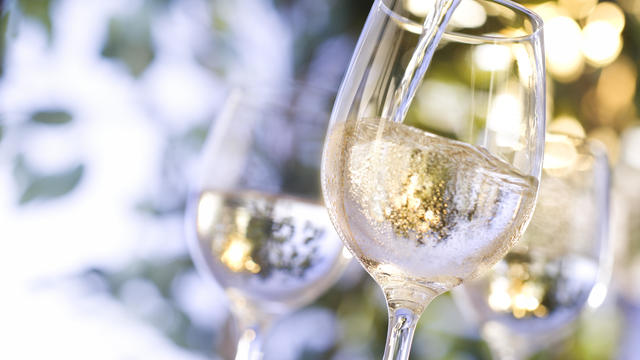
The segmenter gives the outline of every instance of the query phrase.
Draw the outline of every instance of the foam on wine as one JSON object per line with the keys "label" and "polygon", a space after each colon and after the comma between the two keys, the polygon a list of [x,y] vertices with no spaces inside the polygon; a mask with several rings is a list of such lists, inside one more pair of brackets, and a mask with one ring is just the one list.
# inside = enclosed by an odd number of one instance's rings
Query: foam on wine
{"label": "foam on wine", "polygon": [[393,282],[420,284],[439,292],[447,290],[495,263],[505,255],[523,231],[532,212],[537,184],[535,178],[522,175],[507,163],[491,155],[484,149],[448,139],[401,124],[379,119],[361,119],[357,121],[335,125],[331,131],[325,150],[323,185],[331,217],[348,247],[383,287]]}

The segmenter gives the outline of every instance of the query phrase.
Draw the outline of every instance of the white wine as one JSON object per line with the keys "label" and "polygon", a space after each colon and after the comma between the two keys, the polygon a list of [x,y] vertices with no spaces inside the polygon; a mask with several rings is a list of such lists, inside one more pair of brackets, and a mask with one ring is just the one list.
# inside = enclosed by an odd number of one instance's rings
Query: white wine
{"label": "white wine", "polygon": [[512,251],[492,270],[490,276],[464,284],[466,296],[475,314],[483,323],[490,322],[497,323],[521,335],[559,329],[577,317],[585,307],[590,294],[598,278],[599,265],[597,259],[575,254],[564,254],[549,258],[531,255],[527,252]]}
{"label": "white wine", "polygon": [[240,297],[262,307],[270,307],[273,312],[302,305],[325,290],[341,272],[345,260],[342,255],[342,243],[333,230],[326,210],[323,206],[299,198],[248,191],[229,193],[214,191],[205,191],[200,194],[197,205],[196,228],[200,251],[196,252],[202,255],[210,273],[232,298]]}
{"label": "white wine", "polygon": [[323,170],[323,187],[331,218],[346,245],[383,288],[412,284],[425,287],[437,293],[445,291],[491,266],[504,256],[524,230],[533,210],[537,184],[536,178],[520,174],[509,164],[492,156],[484,149],[448,139],[401,124],[379,119],[362,119],[333,126],[325,147]]}

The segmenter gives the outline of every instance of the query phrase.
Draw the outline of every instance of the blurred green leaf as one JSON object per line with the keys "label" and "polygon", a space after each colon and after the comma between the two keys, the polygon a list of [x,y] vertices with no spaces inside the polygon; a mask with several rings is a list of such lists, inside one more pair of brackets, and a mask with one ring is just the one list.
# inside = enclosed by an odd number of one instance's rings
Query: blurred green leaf
{"label": "blurred green leaf", "polygon": [[23,154],[18,154],[15,156],[14,163],[13,174],[15,181],[19,186],[23,186],[30,181],[34,177],[33,173],[26,163]]}
{"label": "blurred green leaf", "polygon": [[45,28],[50,41],[52,37],[52,27],[51,16],[50,12],[52,0],[18,0],[18,5],[21,11],[24,15],[34,19],[41,23]]}
{"label": "blurred green leaf", "polygon": [[9,19],[9,12],[4,10],[4,3],[0,7],[0,77],[4,72],[4,67],[5,51],[8,33],[7,31],[8,27]]}
{"label": "blurred green leaf", "polygon": [[140,212],[154,217],[173,216],[178,215],[183,213],[186,205],[184,201],[177,203],[165,203],[159,202],[153,199],[144,199],[136,204],[135,209]]}
{"label": "blurred green leaf", "polygon": [[84,165],[81,164],[59,173],[41,176],[32,176],[21,196],[19,200],[19,204],[25,204],[37,199],[53,199],[65,195],[74,189],[79,183],[84,173]]}
{"label": "blurred green leaf", "polygon": [[30,120],[36,123],[51,125],[59,125],[68,123],[73,119],[70,113],[64,110],[54,109],[49,110],[45,110],[36,112],[32,114]]}
{"label": "blurred green leaf", "polygon": [[0,142],[2,141],[4,134],[4,127],[1,123],[0,125]]}
{"label": "blurred green leaf", "polygon": [[188,254],[182,254],[175,257],[147,259],[133,262],[118,271],[95,268],[87,269],[82,276],[88,285],[97,287],[107,292],[110,296],[122,300],[123,290],[132,280],[142,280],[147,281],[157,289],[163,301],[168,307],[159,312],[150,314],[142,319],[148,322],[162,332],[175,344],[183,348],[198,352],[210,358],[212,349],[211,344],[216,335],[213,327],[205,327],[192,323],[175,297],[176,293],[175,282],[183,275],[188,274],[194,271],[193,264]]}
{"label": "blurred green leaf", "polygon": [[155,57],[155,53],[151,38],[150,26],[150,8],[144,5],[136,12],[128,16],[112,18],[109,23],[108,37],[101,53],[103,57],[121,60],[128,68],[132,75],[137,76],[141,75]]}
{"label": "blurred green leaf", "polygon": [[193,147],[199,150],[204,143],[208,134],[209,128],[209,123],[202,123],[192,127],[181,136],[181,141],[188,145]]}

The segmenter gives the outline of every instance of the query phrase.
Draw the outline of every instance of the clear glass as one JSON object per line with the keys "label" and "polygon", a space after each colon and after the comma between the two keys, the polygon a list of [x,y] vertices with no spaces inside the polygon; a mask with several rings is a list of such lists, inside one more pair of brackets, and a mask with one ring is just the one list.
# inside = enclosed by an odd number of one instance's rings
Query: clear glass
{"label": "clear glass", "polygon": [[191,255],[201,272],[212,278],[225,290],[241,331],[235,360],[260,359],[263,334],[275,319],[315,299],[337,280],[347,261],[343,254],[343,245],[332,227],[321,197],[319,174],[322,146],[329,118],[328,109],[333,99],[332,93],[302,85],[280,88],[246,88],[233,91],[211,129],[204,147],[200,164],[201,175],[190,198],[186,223],[191,240],[190,245]]}
{"label": "clear glass", "polygon": [[325,200],[333,223],[347,247],[381,287],[387,299],[390,323],[384,359],[408,359],[415,324],[424,309],[434,297],[489,268],[504,256],[525,229],[533,211],[541,168],[544,143],[545,85],[541,21],[535,14],[510,1],[462,1],[453,16],[403,122],[392,122],[398,96],[403,90],[402,78],[419,41],[425,17],[434,10],[422,7],[428,2],[379,0],[374,3],[335,103],[323,155],[322,181]]}
{"label": "clear glass", "polygon": [[520,241],[491,271],[481,278],[467,283],[454,293],[461,306],[479,322],[482,334],[497,359],[526,359],[534,353],[557,343],[571,333],[575,321],[585,308],[597,308],[606,296],[612,264],[612,252],[609,243],[609,170],[607,158],[603,149],[594,143],[558,134],[548,134],[545,155],[544,166],[537,206],[530,225]]}
{"label": "clear glass", "polygon": [[630,303],[640,305],[640,144],[640,125],[626,129],[622,135],[620,160],[616,166],[614,176],[614,226],[613,230],[616,243],[618,246],[616,258],[618,289],[620,295]]}
{"label": "clear glass", "polygon": [[640,332],[640,126],[636,125],[625,129],[621,137],[620,159],[616,165],[614,172],[614,182],[612,201],[612,241],[616,247],[615,262],[616,266],[614,280],[620,306],[623,312],[623,327],[619,344],[618,359],[634,359],[640,351],[640,344],[638,340]]}

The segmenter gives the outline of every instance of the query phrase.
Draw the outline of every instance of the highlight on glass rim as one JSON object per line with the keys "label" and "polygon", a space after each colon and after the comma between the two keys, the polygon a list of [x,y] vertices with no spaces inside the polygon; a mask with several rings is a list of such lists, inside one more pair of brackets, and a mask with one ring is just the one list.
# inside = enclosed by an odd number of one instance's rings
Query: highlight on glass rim
{"label": "highlight on glass rim", "polygon": [[0,229],[3,276],[1,359],[320,360],[449,360],[453,359],[542,360],[631,360],[640,352],[640,98],[636,89],[640,63],[640,7],[632,0],[135,0],[0,0]]}

